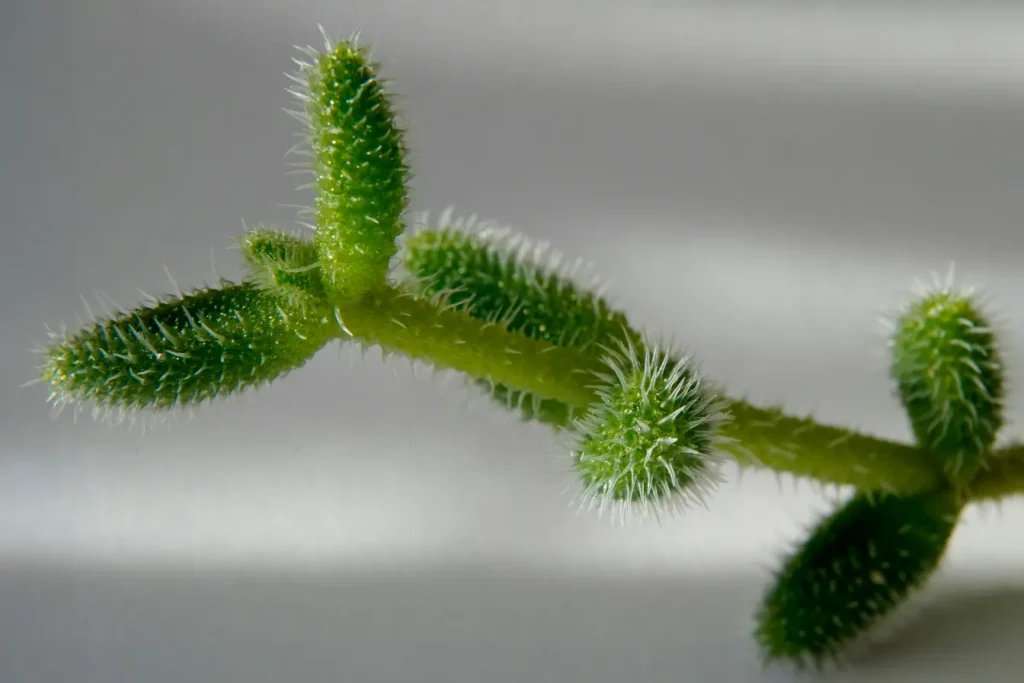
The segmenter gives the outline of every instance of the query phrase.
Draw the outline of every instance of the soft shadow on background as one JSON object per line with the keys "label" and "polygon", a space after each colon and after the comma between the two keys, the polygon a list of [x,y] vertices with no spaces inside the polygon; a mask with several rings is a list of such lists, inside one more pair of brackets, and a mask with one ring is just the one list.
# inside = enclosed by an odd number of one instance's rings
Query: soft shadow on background
{"label": "soft shadow on background", "polygon": [[[793,671],[778,667],[761,670],[746,640],[750,603],[760,595],[759,581],[751,573],[651,573],[642,577],[612,573],[535,571],[514,565],[448,563],[444,566],[357,572],[237,573],[26,567],[7,572],[0,590],[6,609],[19,616],[19,628],[5,630],[0,648],[6,680],[100,681],[277,681],[330,682],[449,681],[705,681],[792,680]],[[1019,649],[1005,647],[1004,638],[1024,627],[1024,592],[1007,584],[981,589],[938,581],[927,606],[899,639],[880,646],[872,656],[820,676],[831,681],[1009,681],[1024,661]]]}
{"label": "soft shadow on background", "polygon": [[[6,4],[0,14],[0,116],[0,226],[0,315],[0,682],[243,681],[785,681],[790,672],[760,669],[749,622],[772,565],[828,501],[819,491],[757,474],[729,483],[702,509],[661,525],[634,523],[622,529],[575,510],[564,448],[543,428],[520,425],[451,381],[332,347],[280,383],[146,433],[48,414],[44,387],[17,388],[31,377],[46,325],[73,324],[97,289],[124,305],[170,287],[163,265],[186,287],[214,279],[239,274],[228,239],[254,223],[291,224],[294,204],[309,202],[283,173],[296,126],[282,111],[293,43],[319,43],[318,23],[343,36],[359,29],[400,93],[415,167],[413,211],[455,209],[501,221],[592,262],[634,321],[679,340],[731,391],[894,438],[909,438],[885,374],[885,350],[876,318],[903,300],[913,279],[955,264],[963,281],[984,285],[1004,322],[1005,353],[1015,388],[1024,380],[1024,227],[1024,16],[976,4],[971,11],[878,3],[855,9],[733,8],[659,1],[437,2],[94,1]],[[1011,501],[998,510],[969,512],[921,619],[837,680],[1009,681],[1021,671],[1023,506]],[[1009,416],[1024,413],[1015,389]]]}

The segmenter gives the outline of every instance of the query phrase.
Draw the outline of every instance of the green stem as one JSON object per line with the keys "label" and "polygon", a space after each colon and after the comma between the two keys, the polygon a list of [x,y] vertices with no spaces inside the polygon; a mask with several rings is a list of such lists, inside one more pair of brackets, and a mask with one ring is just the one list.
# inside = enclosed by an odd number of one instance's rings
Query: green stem
{"label": "green stem", "polygon": [[[357,302],[341,303],[335,310],[343,335],[447,369],[454,369],[477,379],[483,379],[583,409],[597,399],[593,386],[596,374],[608,370],[595,352],[557,346],[510,332],[499,324],[485,321],[392,288],[380,288]],[[742,400],[728,400],[727,409],[732,418],[722,425],[723,449],[743,467],[761,467],[822,482],[905,495],[936,489],[945,483],[940,470],[926,449],[820,423],[811,418],[791,416],[776,408],[760,408]],[[1024,444],[996,452],[991,467],[980,475],[968,491],[971,500],[996,499],[1024,491]]]}
{"label": "green stem", "polygon": [[1013,495],[1024,493],[1024,443],[1018,443],[995,451],[985,467],[968,488],[969,497],[973,501],[995,501]]}
{"label": "green stem", "polygon": [[[594,373],[608,371],[595,351],[556,346],[507,331],[503,326],[471,317],[468,313],[440,306],[431,301],[388,288],[379,290],[356,303],[341,303],[337,309],[340,324],[358,340],[443,367],[584,409],[597,399],[593,389]],[[776,409],[758,408],[744,401],[732,401],[728,407],[732,419],[723,424],[724,449],[743,466],[758,466],[835,484],[853,485],[862,490],[880,490],[906,494],[937,488],[944,480],[928,453],[914,446],[880,439],[841,428],[819,424],[812,419],[791,417]]]}
{"label": "green stem", "polygon": [[828,483],[854,486],[862,490],[878,490],[902,494],[911,494],[936,488],[944,482],[940,471],[926,451],[913,445],[885,440],[839,427],[823,425],[808,417],[800,418],[788,415],[776,408],[758,408],[744,401],[734,400],[728,405],[732,418],[722,426],[723,436],[730,440],[722,447],[742,466],[764,467],[798,476],[809,477]]}
{"label": "green stem", "polygon": [[596,400],[594,373],[607,369],[600,359],[576,349],[560,347],[511,332],[499,324],[476,319],[464,312],[443,308],[428,300],[414,297],[394,289],[383,288],[354,303],[343,303],[335,309],[344,332],[365,343],[377,344],[389,351],[399,352],[413,359],[426,361],[439,368],[455,369],[471,376],[574,405],[585,406]]}

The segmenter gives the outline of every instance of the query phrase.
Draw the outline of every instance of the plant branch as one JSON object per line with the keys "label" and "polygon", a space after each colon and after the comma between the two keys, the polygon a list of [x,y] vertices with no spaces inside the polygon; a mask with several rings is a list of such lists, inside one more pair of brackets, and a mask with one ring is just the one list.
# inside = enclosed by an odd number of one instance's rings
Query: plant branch
{"label": "plant branch", "polygon": [[[483,379],[584,409],[597,399],[593,387],[597,373],[608,372],[602,356],[594,351],[556,346],[509,331],[501,324],[475,318],[467,313],[390,288],[381,289],[357,303],[336,309],[342,329],[364,344],[380,344],[384,349]],[[943,483],[941,472],[926,450],[913,445],[878,438],[840,427],[822,424],[809,417],[795,417],[775,408],[761,408],[741,400],[731,400],[726,407],[732,418],[722,425],[723,449],[742,466],[762,467],[828,483],[903,494],[932,490]],[[1024,480],[1024,458],[1020,474]]]}
{"label": "plant branch", "polygon": [[781,409],[756,407],[745,401],[735,400],[728,405],[733,418],[722,426],[723,436],[732,440],[723,446],[741,466],[765,467],[776,471],[816,479],[825,483],[851,485],[863,490],[879,490],[893,493],[908,494],[934,489],[943,483],[941,472],[925,450],[913,445],[883,439],[840,427],[824,425],[809,417],[801,418],[785,414]]}
{"label": "plant branch", "polygon": [[415,360],[426,361],[438,368],[454,369],[471,376],[579,406],[585,406],[597,399],[594,388],[597,373],[607,369],[601,359],[576,349],[560,347],[511,332],[500,323],[477,320],[464,312],[443,307],[430,300],[417,298],[393,288],[380,288],[357,302],[344,304],[334,309],[343,332],[366,344],[378,344],[386,350],[403,354]]}
{"label": "plant branch", "polygon": [[1024,493],[1024,443],[1016,443],[1009,446],[996,450],[987,464],[987,468],[981,471],[968,488],[968,493],[972,501],[995,501],[1014,495]]}

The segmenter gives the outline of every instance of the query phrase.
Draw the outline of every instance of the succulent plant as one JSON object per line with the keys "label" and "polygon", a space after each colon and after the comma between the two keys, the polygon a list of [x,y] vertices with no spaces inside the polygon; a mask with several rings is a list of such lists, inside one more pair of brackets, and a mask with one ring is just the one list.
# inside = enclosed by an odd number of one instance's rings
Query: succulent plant
{"label": "succulent plant", "polygon": [[407,231],[408,155],[390,94],[365,46],[325,38],[323,49],[304,48],[292,82],[306,136],[291,153],[307,158],[316,202],[305,212],[312,235],[256,228],[239,237],[238,246],[247,269],[246,279],[145,302],[137,308],[94,320],[80,330],[51,333],[38,371],[57,406],[92,406],[99,415],[122,418],[202,404],[273,380],[300,367],[329,341],[371,346],[466,375],[474,390],[489,395],[527,420],[541,421],[571,439],[570,454],[582,507],[613,511],[615,517],[670,514],[707,499],[724,478],[720,464],[730,462],[854,488],[853,496],[817,524],[783,564],[756,614],[756,640],[766,658],[822,666],[893,611],[939,566],[962,509],[978,500],[993,500],[1024,491],[1024,446],[995,447],[1003,421],[1004,369],[991,321],[975,293],[944,282],[922,291],[891,320],[892,375],[917,443],[899,443],[732,397],[702,373],[693,355],[657,341],[607,302],[594,279],[541,244],[488,223],[444,215],[439,223]]}

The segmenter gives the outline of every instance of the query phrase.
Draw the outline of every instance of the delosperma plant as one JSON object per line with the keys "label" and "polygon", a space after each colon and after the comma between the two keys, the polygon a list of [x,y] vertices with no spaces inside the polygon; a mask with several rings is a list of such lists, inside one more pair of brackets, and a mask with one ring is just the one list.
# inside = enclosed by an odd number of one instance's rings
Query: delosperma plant
{"label": "delosperma plant", "polygon": [[721,463],[731,462],[854,489],[851,497],[818,523],[782,564],[756,612],[754,634],[764,658],[820,666],[839,657],[920,589],[940,563],[964,507],[1024,491],[1024,446],[995,446],[1004,419],[1005,371],[990,317],[977,294],[944,281],[923,289],[890,320],[891,375],[916,443],[898,443],[737,399],[703,375],[694,359],[631,325],[573,265],[564,265],[535,243],[509,231],[445,215],[438,225],[406,227],[409,172],[407,152],[388,91],[366,49],[350,41],[327,41],[324,49],[303,48],[292,90],[301,107],[291,113],[307,127],[303,143],[290,152],[307,158],[316,202],[302,214],[312,234],[254,228],[237,241],[248,275],[241,281],[169,296],[92,322],[78,331],[52,333],[39,372],[56,407],[92,405],[95,414],[116,419],[186,409],[263,384],[297,369],[330,341],[372,347],[467,376],[473,390],[490,396],[525,419],[545,422],[572,444],[566,456],[578,479],[578,503],[617,517],[667,514],[708,499],[723,478]]}

